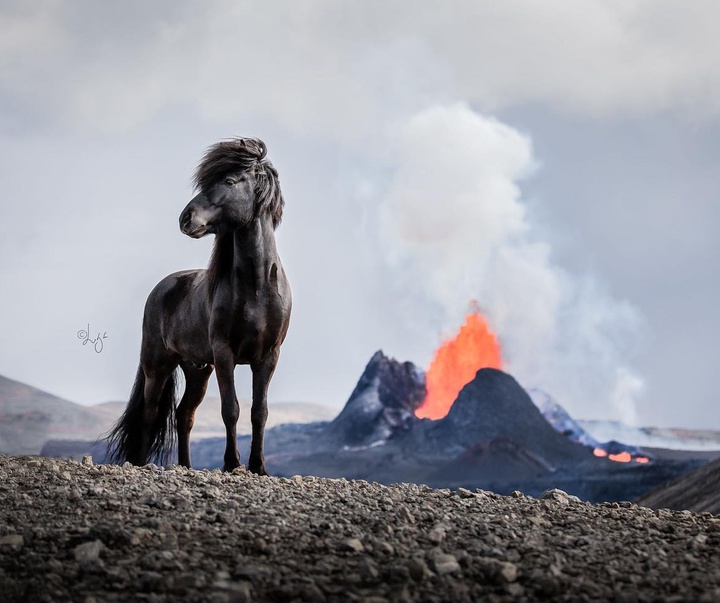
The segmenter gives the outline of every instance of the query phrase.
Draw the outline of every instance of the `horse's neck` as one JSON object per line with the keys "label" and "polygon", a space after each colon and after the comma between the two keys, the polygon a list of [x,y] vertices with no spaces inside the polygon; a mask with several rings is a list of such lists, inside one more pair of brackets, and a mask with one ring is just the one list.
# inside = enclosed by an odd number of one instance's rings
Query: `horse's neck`
{"label": "horse's neck", "polygon": [[274,233],[270,218],[263,217],[252,221],[247,225],[233,231],[233,263],[235,267],[253,266],[268,262],[273,263],[277,254]]}
{"label": "horse's neck", "polygon": [[278,258],[271,218],[263,216],[244,227],[233,231],[232,259],[231,278],[235,286],[246,287],[250,286],[256,290],[263,289],[270,277],[273,264],[277,264]]}

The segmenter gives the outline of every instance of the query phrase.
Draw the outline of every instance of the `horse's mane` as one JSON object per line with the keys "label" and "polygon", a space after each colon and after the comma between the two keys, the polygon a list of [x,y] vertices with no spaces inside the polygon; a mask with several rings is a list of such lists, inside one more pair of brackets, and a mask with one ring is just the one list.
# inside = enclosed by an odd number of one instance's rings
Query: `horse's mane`
{"label": "horse's mane", "polygon": [[256,196],[255,217],[266,212],[272,217],[273,228],[277,228],[282,219],[284,201],[280,187],[277,171],[269,160],[265,158],[267,153],[266,145],[262,140],[255,138],[236,138],[219,142],[208,148],[196,169],[193,179],[196,188],[201,190],[209,188],[222,177],[231,172],[254,170],[257,179],[255,192]]}

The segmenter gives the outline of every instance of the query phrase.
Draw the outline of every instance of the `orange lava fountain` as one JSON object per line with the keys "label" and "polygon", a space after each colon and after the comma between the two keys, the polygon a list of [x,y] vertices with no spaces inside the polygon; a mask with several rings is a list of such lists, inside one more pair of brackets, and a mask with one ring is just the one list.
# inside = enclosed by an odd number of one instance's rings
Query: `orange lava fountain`
{"label": "orange lava fountain", "polygon": [[502,369],[501,349],[496,337],[490,330],[485,319],[478,313],[474,312],[466,315],[466,321],[455,337],[444,342],[438,348],[426,374],[427,397],[415,413],[418,418],[440,419],[446,416],[462,388],[474,378],[478,370],[482,368]]}

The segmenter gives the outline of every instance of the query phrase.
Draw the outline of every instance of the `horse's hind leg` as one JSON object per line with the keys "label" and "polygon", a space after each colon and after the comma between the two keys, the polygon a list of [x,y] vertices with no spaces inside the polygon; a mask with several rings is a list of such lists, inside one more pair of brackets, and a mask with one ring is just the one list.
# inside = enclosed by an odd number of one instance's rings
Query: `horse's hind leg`
{"label": "horse's hind leg", "polygon": [[195,411],[204,398],[210,376],[213,370],[212,365],[208,365],[201,369],[190,367],[183,365],[182,369],[185,376],[186,386],[182,399],[176,410],[178,441],[178,464],[191,469],[191,463],[189,438],[194,422]]}
{"label": "horse's hind leg", "polygon": [[[177,364],[164,365],[147,369],[143,367],[145,373],[143,423],[137,464],[144,464],[153,452],[163,453],[164,442],[166,430],[164,423],[169,413],[173,412],[174,400],[174,380],[173,373]],[[169,390],[165,388],[169,385]]]}

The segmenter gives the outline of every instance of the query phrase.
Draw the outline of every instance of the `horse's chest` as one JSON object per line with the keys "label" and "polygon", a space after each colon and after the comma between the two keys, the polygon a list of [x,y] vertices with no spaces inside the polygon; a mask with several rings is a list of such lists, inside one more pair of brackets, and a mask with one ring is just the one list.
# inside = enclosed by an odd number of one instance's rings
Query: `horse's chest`
{"label": "horse's chest", "polygon": [[247,303],[234,309],[232,324],[229,334],[229,342],[238,363],[250,362],[263,356],[265,352],[276,344],[282,327],[278,314],[270,304],[257,304]]}

